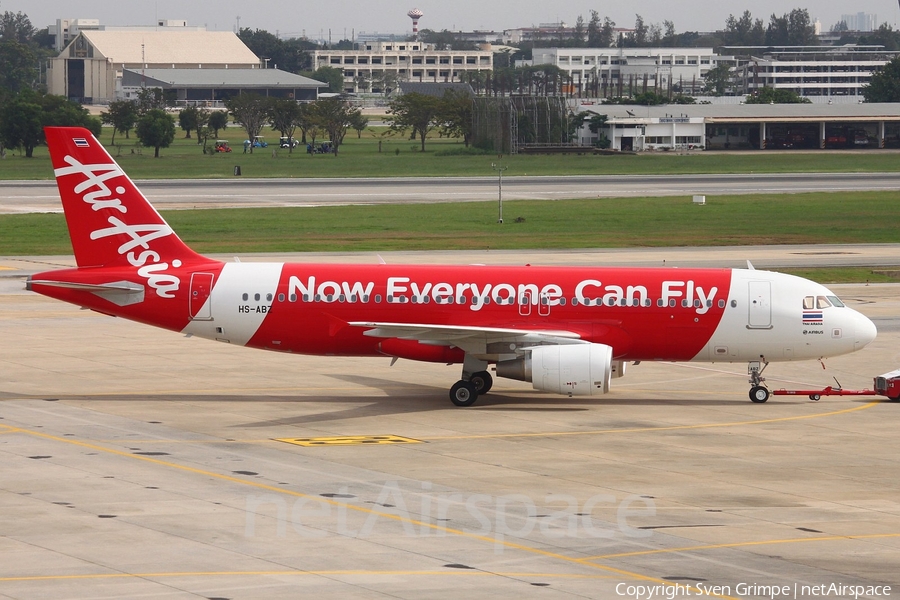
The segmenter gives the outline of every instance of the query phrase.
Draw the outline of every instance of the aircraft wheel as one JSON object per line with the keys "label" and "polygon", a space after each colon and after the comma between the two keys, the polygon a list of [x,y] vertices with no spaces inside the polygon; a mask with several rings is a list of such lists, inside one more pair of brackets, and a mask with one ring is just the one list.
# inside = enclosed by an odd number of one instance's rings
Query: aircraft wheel
{"label": "aircraft wheel", "polygon": [[754,386],[749,393],[750,400],[755,403],[765,403],[769,398],[770,393],[768,389],[762,386]]}
{"label": "aircraft wheel", "polygon": [[450,391],[450,399],[455,406],[462,407],[468,407],[475,403],[478,397],[478,393],[475,384],[470,381],[460,380],[453,385]]}
{"label": "aircraft wheel", "polygon": [[492,387],[493,383],[493,379],[489,372],[485,371],[481,371],[473,374],[470,378],[470,382],[474,384],[477,392],[480,395],[488,393]]}

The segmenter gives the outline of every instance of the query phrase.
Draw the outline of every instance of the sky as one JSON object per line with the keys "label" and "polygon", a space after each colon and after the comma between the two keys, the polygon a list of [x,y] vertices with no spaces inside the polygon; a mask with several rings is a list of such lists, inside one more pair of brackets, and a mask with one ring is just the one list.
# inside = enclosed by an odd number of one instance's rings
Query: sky
{"label": "sky", "polygon": [[619,27],[632,27],[637,13],[649,24],[672,20],[677,32],[721,30],[729,13],[739,17],[746,9],[766,24],[771,14],[781,15],[795,8],[806,8],[813,19],[819,19],[825,31],[839,21],[842,14],[869,13],[897,28],[900,18],[900,3],[896,0],[801,0],[787,3],[779,0],[695,0],[689,2],[673,2],[669,0],[631,0],[627,2],[580,2],[572,0],[452,0],[320,0],[316,2],[275,0],[150,0],[110,2],[106,0],[0,0],[0,11],[24,12],[38,29],[54,24],[57,18],[78,18],[99,19],[101,24],[115,26],[154,25],[158,19],[186,20],[190,26],[205,26],[210,30],[235,30],[237,26],[265,30],[287,37],[328,38],[329,28],[333,41],[351,37],[354,32],[407,33],[411,31],[411,19],[405,15],[412,7],[424,11],[418,28],[461,30],[485,29],[497,31],[562,21],[573,25],[580,14],[588,21],[592,9],[613,19]]}

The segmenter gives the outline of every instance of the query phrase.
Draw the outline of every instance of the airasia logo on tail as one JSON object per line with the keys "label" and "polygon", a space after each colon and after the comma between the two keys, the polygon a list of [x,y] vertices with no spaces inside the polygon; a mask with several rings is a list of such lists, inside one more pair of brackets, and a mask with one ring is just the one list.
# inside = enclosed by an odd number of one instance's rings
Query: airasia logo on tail
{"label": "airasia logo on tail", "polygon": [[[128,239],[119,245],[117,252],[125,257],[129,264],[138,268],[137,272],[161,298],[173,298],[180,285],[180,278],[174,274],[164,272],[171,266],[150,246],[153,241],[174,234],[173,230],[165,223],[131,224],[115,215],[111,215],[106,219],[110,227],[91,230],[90,239],[95,240],[123,234]],[[66,154],[63,161],[70,166],[55,169],[54,173],[57,178],[70,175],[81,175],[86,179],[74,186],[74,191],[94,211],[108,209],[117,211],[123,215],[128,214],[128,209],[118,197],[126,192],[126,188],[120,185],[111,190],[107,182],[118,177],[126,176],[116,163],[96,164],[83,164],[73,157]],[[181,267],[182,262],[176,258],[170,265],[175,268]]]}

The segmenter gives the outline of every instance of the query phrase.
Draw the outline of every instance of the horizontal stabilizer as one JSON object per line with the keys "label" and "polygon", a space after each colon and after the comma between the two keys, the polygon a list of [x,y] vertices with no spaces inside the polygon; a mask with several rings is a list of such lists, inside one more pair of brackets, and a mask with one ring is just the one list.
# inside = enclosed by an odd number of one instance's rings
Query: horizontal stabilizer
{"label": "horizontal stabilizer", "polygon": [[124,306],[141,302],[144,298],[144,286],[128,281],[122,281],[99,284],[45,280],[33,280],[29,277],[26,282],[26,290],[31,291],[33,285],[37,285],[91,292],[119,306]]}

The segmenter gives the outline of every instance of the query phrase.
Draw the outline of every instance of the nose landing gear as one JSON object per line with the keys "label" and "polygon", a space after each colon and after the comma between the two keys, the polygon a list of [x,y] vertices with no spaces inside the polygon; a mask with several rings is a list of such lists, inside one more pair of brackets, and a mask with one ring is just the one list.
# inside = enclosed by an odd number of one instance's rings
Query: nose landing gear
{"label": "nose landing gear", "polygon": [[757,403],[764,403],[769,399],[770,393],[767,387],[764,386],[765,379],[761,376],[768,364],[764,357],[760,357],[763,361],[753,361],[749,362],[748,367],[749,382],[751,386],[749,397],[752,402]]}

